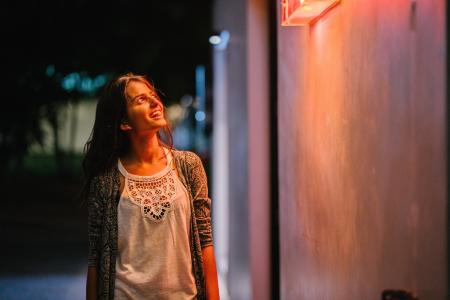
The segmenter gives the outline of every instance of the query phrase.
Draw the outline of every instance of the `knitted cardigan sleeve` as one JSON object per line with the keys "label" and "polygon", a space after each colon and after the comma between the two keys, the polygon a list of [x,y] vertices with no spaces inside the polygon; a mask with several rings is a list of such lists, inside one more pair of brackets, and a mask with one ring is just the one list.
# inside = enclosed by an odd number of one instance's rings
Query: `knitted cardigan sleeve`
{"label": "knitted cardigan sleeve", "polygon": [[91,181],[89,187],[89,191],[87,197],[88,219],[88,242],[89,240],[88,265],[89,267],[93,267],[97,266],[98,257],[100,241],[101,229],[102,222],[103,216],[103,205],[101,205],[100,188],[100,182],[98,177],[94,177]]}
{"label": "knitted cardigan sleeve", "polygon": [[200,240],[201,246],[203,248],[207,246],[213,245],[211,221],[211,198],[209,197],[207,179],[206,173],[202,162],[199,156],[192,152],[187,152],[186,154],[191,166],[189,182],[190,182],[193,199],[194,208]]}

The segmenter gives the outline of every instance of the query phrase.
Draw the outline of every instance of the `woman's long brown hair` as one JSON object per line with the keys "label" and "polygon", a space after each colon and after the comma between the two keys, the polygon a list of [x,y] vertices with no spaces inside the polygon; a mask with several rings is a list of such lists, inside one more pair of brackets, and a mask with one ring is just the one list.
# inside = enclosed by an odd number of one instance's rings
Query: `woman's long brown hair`
{"label": "woman's long brown hair", "polygon": [[[126,133],[120,129],[120,124],[126,117],[126,104],[125,91],[127,86],[130,81],[137,81],[145,83],[156,95],[158,94],[153,84],[144,76],[131,73],[126,73],[115,78],[109,81],[105,86],[97,104],[94,125],[90,136],[84,147],[84,151],[85,155],[82,164],[84,176],[84,183],[81,195],[84,199],[87,195],[90,183],[94,177],[103,173],[116,165],[119,157],[124,156],[130,147],[129,139]],[[157,133],[158,140],[160,144],[165,146],[172,150],[173,148],[173,139],[170,127],[167,125]]]}

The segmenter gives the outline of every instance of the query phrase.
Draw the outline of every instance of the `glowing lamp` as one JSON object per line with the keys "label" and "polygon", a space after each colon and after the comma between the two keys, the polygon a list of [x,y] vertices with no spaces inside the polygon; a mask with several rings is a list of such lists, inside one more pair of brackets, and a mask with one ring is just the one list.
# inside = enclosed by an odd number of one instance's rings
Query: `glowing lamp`
{"label": "glowing lamp", "polygon": [[301,26],[310,25],[317,21],[321,17],[334,7],[340,3],[340,0],[282,0],[282,26]]}

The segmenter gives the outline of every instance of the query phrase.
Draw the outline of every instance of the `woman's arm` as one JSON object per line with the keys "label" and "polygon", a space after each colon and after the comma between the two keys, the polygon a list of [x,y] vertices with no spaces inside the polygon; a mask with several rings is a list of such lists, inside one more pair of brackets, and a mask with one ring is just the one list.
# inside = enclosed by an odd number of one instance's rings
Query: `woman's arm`
{"label": "woman's arm", "polygon": [[95,267],[88,267],[87,277],[86,284],[86,300],[96,300],[97,294],[97,268]]}
{"label": "woman's arm", "polygon": [[205,276],[206,286],[206,292],[207,300],[216,300],[220,299],[219,294],[218,280],[217,276],[217,272],[214,253],[213,245],[202,248],[203,264]]}
{"label": "woman's arm", "polygon": [[206,173],[201,160],[196,154],[190,154],[193,161],[193,167],[190,175],[191,189],[193,193],[193,200],[195,213],[202,251],[203,266],[206,284],[206,292],[207,300],[215,300],[219,299],[219,292],[217,271],[213,247],[211,217],[211,200],[208,194],[208,189]]}

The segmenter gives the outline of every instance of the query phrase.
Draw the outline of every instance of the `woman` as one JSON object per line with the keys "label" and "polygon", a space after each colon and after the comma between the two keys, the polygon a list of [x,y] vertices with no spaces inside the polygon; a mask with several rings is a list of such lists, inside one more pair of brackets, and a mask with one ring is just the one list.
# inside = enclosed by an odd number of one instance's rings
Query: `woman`
{"label": "woman", "polygon": [[[173,150],[170,131],[164,116],[164,107],[152,84],[144,77],[129,73],[111,80],[106,86],[97,106],[94,128],[90,138],[85,147],[86,154],[82,165],[87,179],[84,190],[88,205],[89,255],[86,293],[88,299],[219,299],[217,275],[212,239],[210,209],[211,201],[208,195],[207,180],[201,160],[194,152]],[[162,141],[160,131],[164,131],[171,141],[167,144]]]}

